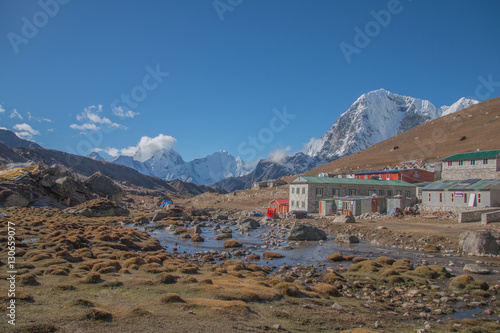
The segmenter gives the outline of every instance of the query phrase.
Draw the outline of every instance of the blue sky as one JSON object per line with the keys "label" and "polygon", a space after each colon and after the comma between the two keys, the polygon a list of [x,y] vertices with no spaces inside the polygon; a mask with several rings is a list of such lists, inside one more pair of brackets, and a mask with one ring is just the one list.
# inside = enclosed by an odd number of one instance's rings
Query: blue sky
{"label": "blue sky", "polygon": [[34,1],[2,0],[0,6],[0,126],[12,129],[46,147],[85,155],[94,150],[104,153],[133,152],[139,143],[150,148],[172,146],[188,161],[222,149],[249,162],[277,150],[298,151],[313,137],[320,137],[362,93],[381,88],[400,94],[429,100],[436,106],[449,105],[464,96],[483,100],[500,96],[500,1],[370,1],[224,0],[174,1],[48,0]]}

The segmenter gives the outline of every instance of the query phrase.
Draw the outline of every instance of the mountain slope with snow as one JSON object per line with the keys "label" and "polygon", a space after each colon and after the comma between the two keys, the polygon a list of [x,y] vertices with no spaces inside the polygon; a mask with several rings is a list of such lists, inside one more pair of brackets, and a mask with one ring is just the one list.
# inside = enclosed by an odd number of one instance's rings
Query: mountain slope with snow
{"label": "mountain slope with snow", "polygon": [[325,163],[333,160],[362,150],[414,127],[445,115],[449,114],[478,103],[478,101],[462,98],[451,106],[435,107],[430,101],[394,94],[383,89],[379,89],[362,95],[346,112],[341,115],[330,129],[320,138],[314,141],[309,145],[306,154],[314,158],[320,163]]}

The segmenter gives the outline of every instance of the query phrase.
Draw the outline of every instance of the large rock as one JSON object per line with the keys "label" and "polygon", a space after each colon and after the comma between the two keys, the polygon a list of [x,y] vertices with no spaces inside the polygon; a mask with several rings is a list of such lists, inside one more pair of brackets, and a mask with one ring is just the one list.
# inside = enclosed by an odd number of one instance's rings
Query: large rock
{"label": "large rock", "polygon": [[355,223],[355,220],[353,216],[351,215],[339,215],[341,216],[337,216],[333,221],[335,223]]}
{"label": "large rock", "polygon": [[238,222],[239,228],[242,232],[246,232],[254,230],[260,227],[260,223],[253,219],[249,218],[244,218],[246,219],[240,219]]}
{"label": "large rock", "polygon": [[327,233],[322,230],[318,228],[308,224],[300,224],[295,222],[292,227],[289,233],[288,240],[304,241],[308,241],[323,240],[327,238]]}
{"label": "large rock", "polygon": [[359,243],[359,238],[353,235],[343,234],[337,235],[336,242],[349,244],[354,243]]}
{"label": "large rock", "polygon": [[22,195],[18,193],[8,190],[4,190],[0,192],[0,204],[4,207],[27,207],[29,203],[29,200],[27,199]]}
{"label": "large rock", "polygon": [[95,199],[70,209],[67,209],[67,212],[74,213],[88,217],[97,217],[120,216],[129,216],[129,211],[119,206],[115,202],[105,199]]}
{"label": "large rock", "polygon": [[108,177],[99,172],[97,172],[90,176],[84,183],[88,189],[102,197],[118,202],[122,200],[124,193],[124,191]]}
{"label": "large rock", "polygon": [[155,222],[159,221],[163,219],[173,217],[180,218],[184,220],[191,221],[191,217],[182,210],[183,209],[177,208],[173,208],[167,210],[157,211],[152,221]]}
{"label": "large rock", "polygon": [[475,231],[465,232],[460,235],[459,240],[459,244],[462,248],[465,253],[470,253],[474,255],[490,254],[495,255],[500,255],[500,231],[492,230],[488,230],[486,231]]}
{"label": "large rock", "polygon": [[71,198],[72,196],[76,191],[78,187],[76,183],[71,177],[67,176],[59,178],[55,181],[55,186],[51,188],[53,191],[59,195],[64,198]]}

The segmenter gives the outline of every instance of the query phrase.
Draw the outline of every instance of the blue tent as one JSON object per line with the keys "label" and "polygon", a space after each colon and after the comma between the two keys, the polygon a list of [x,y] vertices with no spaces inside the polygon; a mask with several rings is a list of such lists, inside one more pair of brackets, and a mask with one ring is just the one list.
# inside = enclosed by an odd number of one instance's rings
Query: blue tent
{"label": "blue tent", "polygon": [[163,208],[167,207],[168,205],[173,204],[173,202],[169,200],[165,200],[161,203],[160,207]]}

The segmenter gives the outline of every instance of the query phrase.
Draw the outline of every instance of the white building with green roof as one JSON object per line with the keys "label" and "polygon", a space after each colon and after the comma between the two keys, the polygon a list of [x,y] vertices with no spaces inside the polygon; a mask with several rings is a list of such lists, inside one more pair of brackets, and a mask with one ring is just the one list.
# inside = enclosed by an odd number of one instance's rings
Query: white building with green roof
{"label": "white building with green roof", "polygon": [[417,186],[403,181],[391,180],[358,179],[346,178],[318,177],[300,176],[290,182],[289,195],[289,207],[290,211],[306,211],[309,213],[319,213],[319,201],[324,199],[337,197],[376,196],[389,196],[387,197],[399,196],[409,198],[412,203],[417,203]]}
{"label": "white building with green roof", "polygon": [[500,150],[493,150],[489,151],[480,151],[467,153],[463,153],[450,156],[442,160],[442,171],[441,180],[452,180],[481,179],[491,179],[500,178]]}

